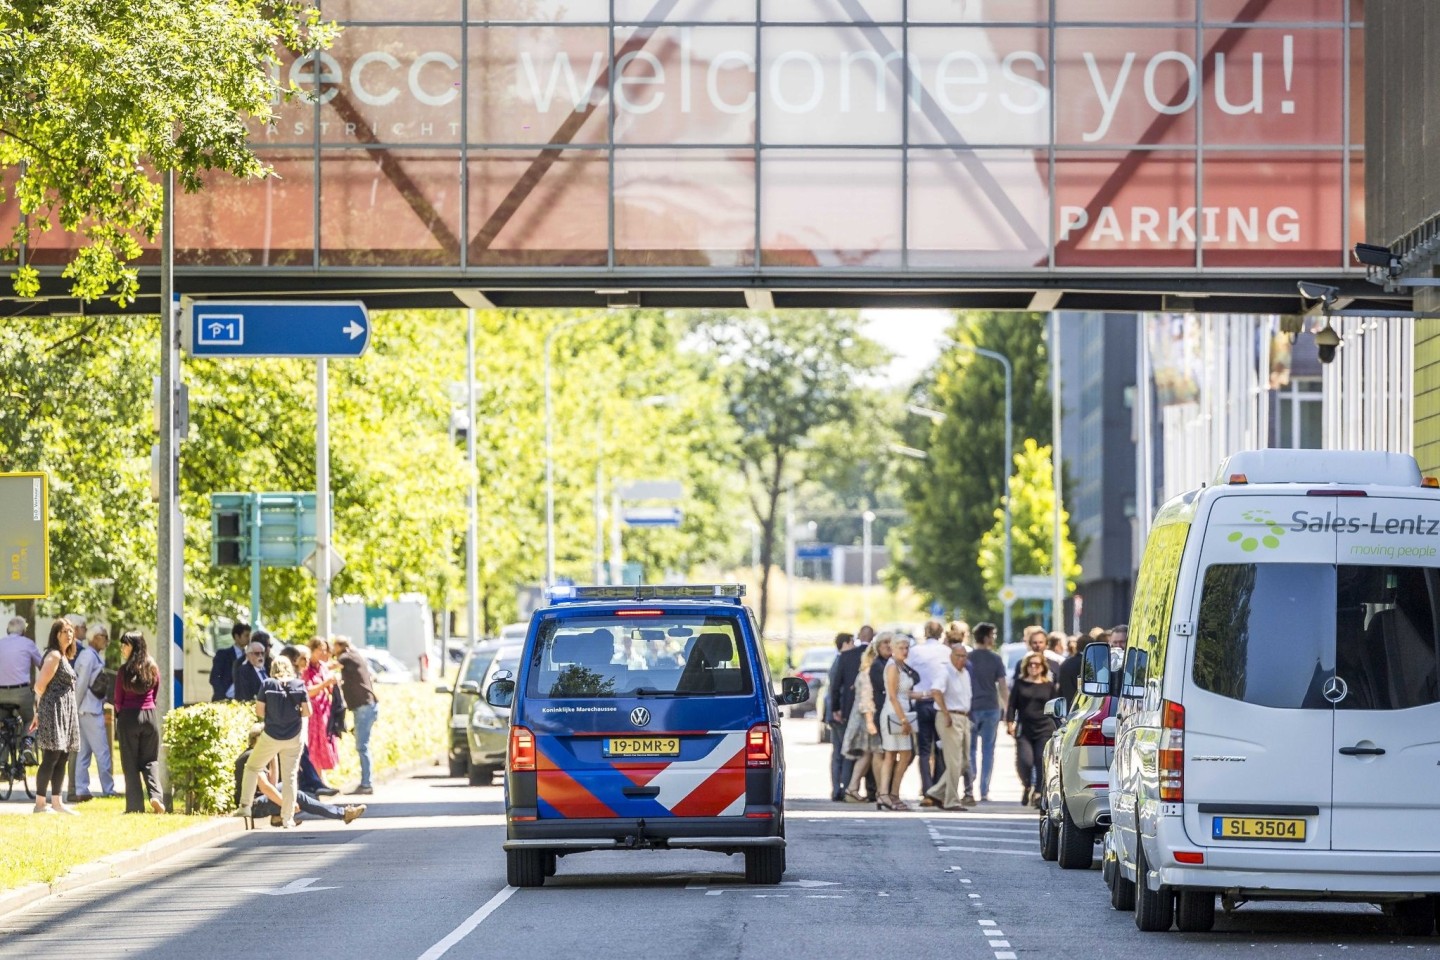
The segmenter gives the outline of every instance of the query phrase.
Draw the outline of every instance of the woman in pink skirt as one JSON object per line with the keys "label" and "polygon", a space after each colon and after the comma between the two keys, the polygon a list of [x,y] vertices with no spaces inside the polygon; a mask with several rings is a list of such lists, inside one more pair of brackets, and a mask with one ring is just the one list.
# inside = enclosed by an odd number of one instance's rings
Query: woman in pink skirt
{"label": "woman in pink skirt", "polygon": [[328,641],[324,637],[316,636],[309,641],[310,658],[301,673],[313,709],[308,725],[308,748],[310,760],[318,771],[334,769],[339,761],[335,739],[328,732],[332,698],[331,690],[339,683],[339,677],[328,667],[331,654]]}

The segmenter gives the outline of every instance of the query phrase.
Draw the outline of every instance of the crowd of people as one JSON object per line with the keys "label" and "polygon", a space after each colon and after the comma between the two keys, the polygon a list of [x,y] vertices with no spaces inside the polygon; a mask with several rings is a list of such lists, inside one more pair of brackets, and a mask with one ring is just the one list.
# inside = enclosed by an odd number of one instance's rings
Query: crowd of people
{"label": "crowd of people", "polygon": [[379,708],[368,664],[346,637],[312,637],[307,646],[285,645],[273,656],[271,635],[242,622],[232,628],[232,647],[217,653],[209,676],[214,698],[253,702],[258,722],[252,730],[249,747],[236,762],[236,815],[252,821],[258,812],[276,826],[293,827],[297,810],[350,823],[367,809],[363,803],[334,806],[319,799],[338,795],[340,790],[326,781],[324,774],[339,765],[338,737],[352,729],[359,758],[361,780],[353,795],[373,794],[370,736]]}
{"label": "crowd of people", "polygon": [[[993,623],[942,622],[933,619],[925,624],[919,641],[899,629],[876,632],[868,625],[836,636],[837,655],[829,671],[824,712],[832,731],[831,796],[836,802],[874,803],[880,810],[911,810],[912,804],[901,798],[901,784],[912,763],[918,767],[921,794],[917,806],[961,812],[990,799],[996,744],[1001,724],[1016,745],[1016,766],[1024,804],[1039,806],[1044,784],[1043,751],[1058,722],[1043,708],[1058,696],[1074,701],[1080,672],[1081,636],[1049,633],[1039,626],[1026,626],[1019,641],[994,649],[998,631]],[[1097,627],[1086,639],[1125,644],[1126,626],[1107,631]]]}
{"label": "crowd of people", "polygon": [[[29,623],[21,616],[10,617],[0,641],[0,704],[13,705],[39,757],[34,813],[79,816],[76,806],[98,796],[117,797],[112,748],[118,748],[127,813],[166,813],[158,772],[160,729],[156,708],[161,675],[142,632],[128,631],[120,634],[118,670],[107,669],[108,632],[74,614],[53,620],[43,652],[25,633]],[[367,660],[343,637],[313,637],[307,646],[286,645],[273,657],[271,635],[239,622],[232,630],[232,646],[216,653],[209,678],[213,699],[253,702],[257,720],[248,748],[236,762],[236,807],[247,818],[258,809],[276,825],[293,825],[297,810],[350,823],[366,811],[363,803],[334,806],[319,799],[340,794],[323,776],[339,764],[338,737],[353,731],[362,779],[353,794],[373,794],[370,737],[379,709]],[[113,740],[104,716],[108,704],[114,712]],[[98,791],[92,791],[91,764],[98,774]]]}

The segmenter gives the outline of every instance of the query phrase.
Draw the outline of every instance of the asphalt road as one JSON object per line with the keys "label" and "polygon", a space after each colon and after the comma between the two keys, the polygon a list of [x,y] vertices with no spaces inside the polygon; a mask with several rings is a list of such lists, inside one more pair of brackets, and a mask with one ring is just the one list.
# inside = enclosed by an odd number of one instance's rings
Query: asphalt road
{"label": "asphalt road", "polygon": [[1440,956],[1440,939],[1406,939],[1376,909],[1365,907],[1250,906],[1219,920],[1213,934],[1139,934],[1130,915],[1112,912],[1098,870],[1065,873],[1038,858],[1034,817],[1018,806],[1008,754],[1000,757],[994,803],[964,814],[888,813],[825,801],[828,748],[811,743],[812,721],[791,724],[788,873],[780,888],[747,887],[740,858],[693,852],[594,853],[562,859],[558,874],[541,889],[513,890],[504,884],[500,787],[472,788],[434,772],[379,787],[367,816],[351,825],[307,821],[289,832],[262,827],[123,880],[109,881],[0,919],[0,958],[54,956],[218,960],[305,958],[409,960],[582,956],[587,960],[651,958],[968,958],[999,960],[1160,956],[1172,960],[1261,955],[1279,960]]}

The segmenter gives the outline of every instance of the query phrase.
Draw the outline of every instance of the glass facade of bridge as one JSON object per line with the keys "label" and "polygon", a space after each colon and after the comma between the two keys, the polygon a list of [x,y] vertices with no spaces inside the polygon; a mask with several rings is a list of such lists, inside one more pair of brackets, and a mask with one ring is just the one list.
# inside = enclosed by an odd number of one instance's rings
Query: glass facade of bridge
{"label": "glass facade of bridge", "polygon": [[[213,269],[439,270],[448,274],[593,269],[755,274],[771,270],[962,274],[1344,269],[1348,245],[1363,237],[1362,9],[1359,0],[407,0],[326,0],[323,11],[347,25],[334,49],[279,70],[315,96],[280,104],[275,124],[254,129],[255,142],[277,176],[254,184],[215,178],[207,191],[177,203],[179,263]],[[73,237],[52,231],[25,253],[33,264],[63,264]]]}

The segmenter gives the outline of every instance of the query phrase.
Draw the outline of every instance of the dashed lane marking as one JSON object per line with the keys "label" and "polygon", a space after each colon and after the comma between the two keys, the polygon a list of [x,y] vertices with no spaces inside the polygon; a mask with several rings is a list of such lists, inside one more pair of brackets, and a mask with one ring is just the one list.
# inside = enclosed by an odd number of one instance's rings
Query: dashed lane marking
{"label": "dashed lane marking", "polygon": [[937,846],[937,850],[943,852],[969,852],[1026,857],[1034,857],[1035,853],[1031,851],[1012,850],[966,846]]}

